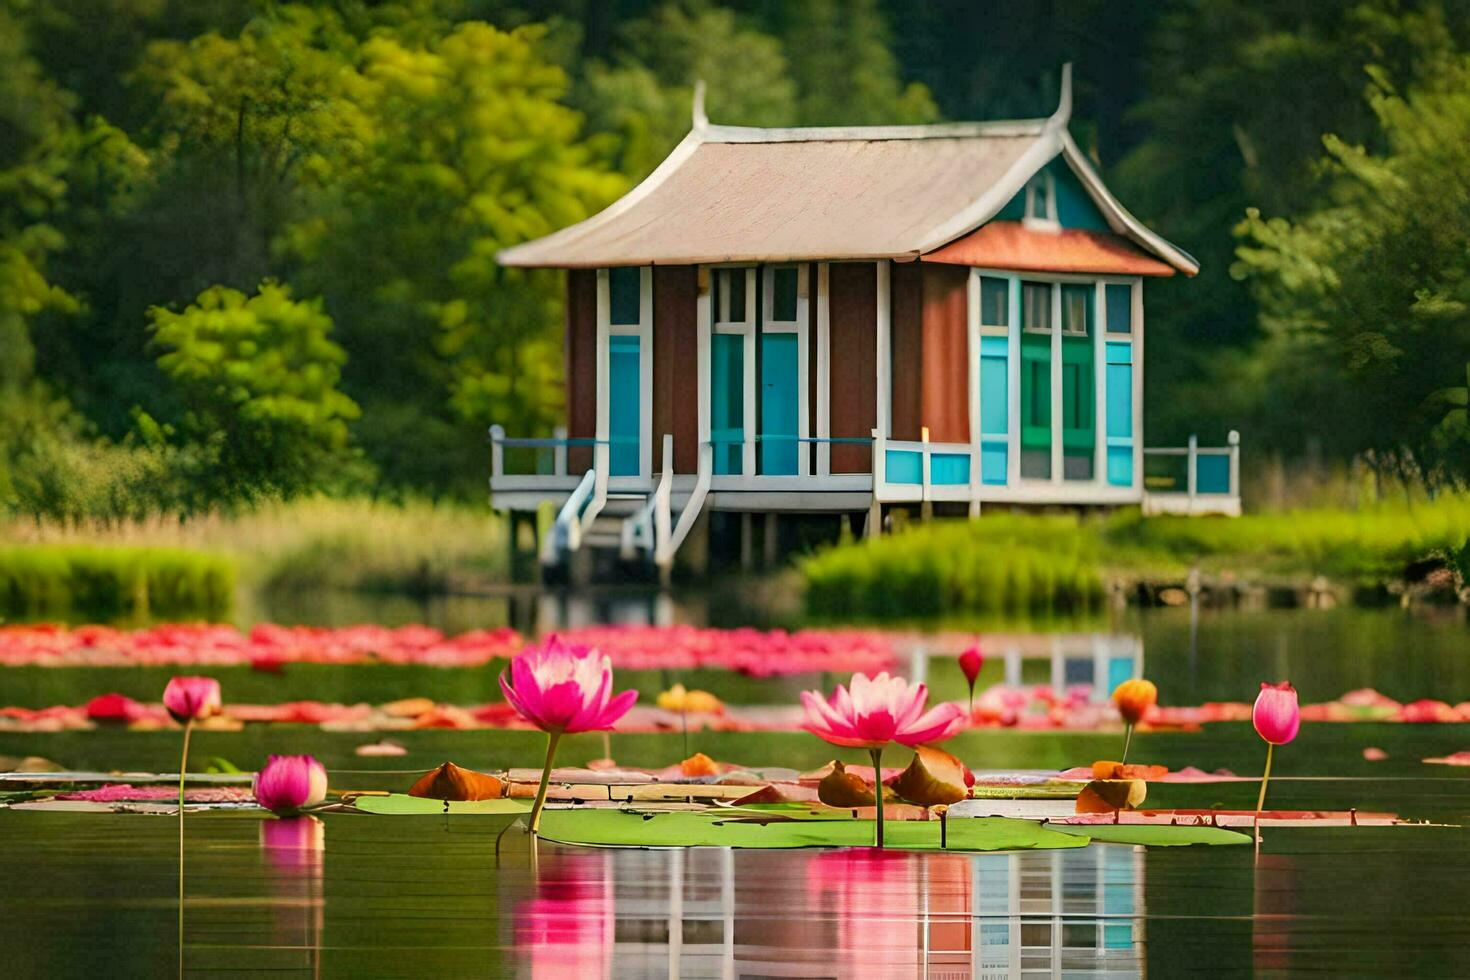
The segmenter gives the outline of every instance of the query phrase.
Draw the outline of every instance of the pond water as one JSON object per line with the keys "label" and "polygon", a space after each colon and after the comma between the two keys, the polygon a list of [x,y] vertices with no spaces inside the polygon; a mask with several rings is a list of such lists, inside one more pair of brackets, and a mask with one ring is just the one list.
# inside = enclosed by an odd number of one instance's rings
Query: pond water
{"label": "pond water", "polygon": [[[774,977],[1189,976],[1310,972],[1330,976],[1470,976],[1470,834],[1459,827],[1270,829],[1258,860],[1248,848],[1090,848],[977,855],[845,851],[599,850],[542,845],[534,874],[523,846],[496,856],[494,834],[473,818],[330,816],[306,825],[218,811],[187,816],[183,963],[189,975]],[[1328,611],[1132,611],[1043,633],[1018,623],[995,626],[985,684],[1019,670],[1022,681],[1107,684],[1110,657],[1137,657],[1169,705],[1252,698],[1261,680],[1291,677],[1309,703],[1369,685],[1397,699],[1470,700],[1470,632],[1459,614],[1341,609]],[[177,822],[169,816],[0,812],[0,939],[9,976],[157,975],[179,969]],[[1283,808],[1363,808],[1456,825],[1470,821],[1470,770],[1423,764],[1422,759],[1470,748],[1470,725],[1306,724],[1299,739],[1278,753],[1271,802]],[[238,733],[201,733],[195,752],[254,768],[268,752],[313,751],[329,765],[334,789],[398,788],[445,758],[486,769],[536,759],[542,743],[531,732],[395,732],[410,752],[401,759],[355,757],[362,735],[261,725]],[[316,607],[316,621],[429,621],[452,631],[506,621],[531,632],[591,620],[724,622],[740,615],[719,604],[626,597],[573,602],[524,596],[446,606]],[[374,667],[222,676],[227,695],[266,701],[301,697],[492,696],[493,672]],[[44,754],[75,766],[173,769],[178,733],[73,732],[49,734],[0,733],[0,754]],[[980,730],[962,734],[949,747],[977,768],[1059,768],[1117,754],[1117,734]],[[1257,772],[1263,747],[1247,724],[1139,736],[1135,760]],[[18,669],[0,674],[0,703],[71,703],[132,684],[155,693],[169,672]],[[816,766],[832,749],[797,733],[702,734],[694,747],[735,762]],[[1150,786],[1150,806],[1253,805],[1256,783]],[[662,765],[679,758],[678,735],[616,735],[613,752],[629,764]],[[821,678],[804,677],[759,684],[728,682],[730,699],[784,701]],[[957,670],[940,658],[913,661],[943,698],[962,696]],[[573,763],[602,753],[596,735],[568,739],[563,758]],[[1029,651],[1008,668],[1007,644]],[[1383,748],[1386,761],[1365,760],[1366,746]],[[720,693],[719,675],[697,677]]]}

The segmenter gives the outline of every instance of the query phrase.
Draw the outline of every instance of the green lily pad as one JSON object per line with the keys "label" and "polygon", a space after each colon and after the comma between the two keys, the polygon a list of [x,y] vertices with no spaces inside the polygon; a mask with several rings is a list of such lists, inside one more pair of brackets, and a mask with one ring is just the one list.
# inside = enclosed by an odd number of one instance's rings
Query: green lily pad
{"label": "green lily pad", "polygon": [[1064,834],[1074,834],[1088,838],[1093,841],[1151,846],[1224,845],[1252,843],[1250,835],[1225,828],[1206,826],[1147,825],[1137,824],[1088,824],[1070,825],[1050,822],[1045,824],[1046,828]]}
{"label": "green lily pad", "polygon": [[461,815],[468,814],[517,816],[528,813],[531,808],[530,802],[517,799],[493,799],[474,801],[456,801],[448,802],[399,794],[384,795],[365,795],[354,797],[350,802],[356,809],[375,814],[394,815],[435,815],[444,814]]}
{"label": "green lily pad", "polygon": [[[548,810],[542,815],[541,837],[564,843],[606,846],[654,847],[659,846],[724,846],[759,848],[838,847],[872,846],[874,822],[860,819],[774,820],[768,823],[729,819],[729,814],[687,811],[640,813],[618,810]],[[1003,818],[975,818],[948,822],[948,849],[956,851],[985,851],[1085,846],[1086,837],[1052,832],[1036,822]],[[896,849],[940,850],[940,822],[902,821],[885,824],[885,844]]]}

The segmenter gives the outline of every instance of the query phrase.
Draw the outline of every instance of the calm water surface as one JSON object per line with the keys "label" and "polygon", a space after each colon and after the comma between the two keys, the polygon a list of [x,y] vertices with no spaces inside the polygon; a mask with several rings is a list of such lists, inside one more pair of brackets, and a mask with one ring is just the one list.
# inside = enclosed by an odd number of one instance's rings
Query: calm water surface
{"label": "calm water surface", "polygon": [[[1269,830],[1258,862],[1248,848],[1137,849],[1123,846],[982,855],[921,855],[864,851],[594,850],[542,845],[534,874],[523,843],[495,858],[494,830],[475,818],[327,816],[318,821],[277,821],[220,812],[188,816],[183,964],[189,975],[639,977],[822,977],[1183,976],[1309,973],[1325,976],[1470,976],[1470,834],[1459,828]],[[1026,682],[1108,683],[1109,657],[1136,656],[1171,704],[1251,699],[1261,678],[1291,677],[1311,702],[1370,685],[1398,699],[1470,700],[1470,635],[1461,616],[1354,610],[1250,612],[1137,612],[1071,631],[1094,654],[1025,657],[1016,668]],[[172,817],[0,811],[0,942],[4,976],[160,976],[178,972],[177,824]],[[1271,801],[1279,807],[1380,809],[1454,825],[1470,822],[1470,771],[1423,764],[1422,758],[1470,748],[1470,725],[1311,725],[1279,756]],[[201,736],[198,751],[253,768],[270,752],[311,750],[327,761],[337,788],[402,788],[413,774],[448,758],[488,768],[526,760],[541,744],[526,733],[395,732],[410,751],[403,759],[360,759],[352,750],[365,736],[277,726]],[[289,669],[279,677],[238,672],[223,681],[240,699],[369,698],[423,694],[473,701],[493,697],[494,672],[403,672],[375,666],[334,672]],[[503,621],[534,630],[594,619],[719,621],[719,610],[633,598],[576,607],[549,605],[316,609],[318,621],[429,621],[453,631]],[[73,765],[172,768],[176,732],[0,735],[0,753],[45,753]],[[1114,733],[965,732],[952,747],[974,765],[996,767],[1077,765],[1116,750]],[[1214,725],[1199,733],[1150,733],[1135,743],[1140,759],[1256,772],[1261,745],[1246,725]],[[0,703],[74,703],[107,689],[160,690],[164,672],[19,671],[0,675]],[[832,752],[804,736],[722,735],[698,744],[712,755],[754,763],[819,764]],[[1152,806],[1252,805],[1254,783],[1150,787]],[[676,759],[677,736],[617,736],[617,756],[644,765]],[[755,688],[731,685],[731,699],[787,700],[812,677]],[[961,697],[957,673],[937,659],[923,667],[940,697]],[[595,736],[568,740],[569,761],[601,752]],[[996,649],[985,682],[1003,678],[1006,658]],[[1364,761],[1366,745],[1386,748],[1387,762]],[[1022,646],[1052,643],[1012,628]]]}

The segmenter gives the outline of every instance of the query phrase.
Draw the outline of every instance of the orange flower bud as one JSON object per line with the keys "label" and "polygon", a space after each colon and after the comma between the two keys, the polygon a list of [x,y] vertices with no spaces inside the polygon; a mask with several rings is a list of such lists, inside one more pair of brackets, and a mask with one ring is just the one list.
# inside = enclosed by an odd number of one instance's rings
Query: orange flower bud
{"label": "orange flower bud", "polygon": [[1136,725],[1157,702],[1158,693],[1155,685],[1146,679],[1130,679],[1119,684],[1112,694],[1112,701],[1122,717],[1130,725]]}

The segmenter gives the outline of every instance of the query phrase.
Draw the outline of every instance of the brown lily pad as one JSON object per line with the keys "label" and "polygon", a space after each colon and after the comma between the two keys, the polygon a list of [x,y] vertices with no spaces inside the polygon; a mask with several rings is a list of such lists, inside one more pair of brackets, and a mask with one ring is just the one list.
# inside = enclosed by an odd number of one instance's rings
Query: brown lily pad
{"label": "brown lily pad", "polygon": [[408,795],[423,798],[458,802],[494,799],[504,796],[505,785],[501,780],[493,776],[460,767],[450,762],[446,762],[438,768],[425,774],[408,790]]}
{"label": "brown lily pad", "polygon": [[1146,798],[1147,784],[1143,779],[1098,779],[1087,784],[1076,799],[1075,813],[1108,813],[1136,808]]}
{"label": "brown lily pad", "polygon": [[890,784],[897,795],[905,801],[925,807],[953,804],[969,797],[969,790],[965,777],[965,766],[958,758],[940,749],[929,746],[921,745],[916,747],[914,758],[908,767]]}
{"label": "brown lily pad", "polygon": [[833,761],[831,771],[818,784],[817,790],[819,800],[828,805],[840,808],[867,807],[876,805],[876,798],[873,790],[866,781],[857,775],[847,772],[841,761]]}

